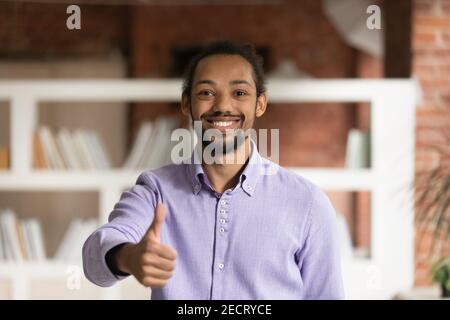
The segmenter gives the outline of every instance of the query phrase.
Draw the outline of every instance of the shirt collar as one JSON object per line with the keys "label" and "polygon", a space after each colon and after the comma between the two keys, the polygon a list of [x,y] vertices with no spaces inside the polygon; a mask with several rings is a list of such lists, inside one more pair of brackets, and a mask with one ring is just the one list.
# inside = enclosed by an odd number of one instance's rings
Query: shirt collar
{"label": "shirt collar", "polygon": [[[251,152],[247,163],[244,170],[239,178],[238,186],[242,188],[248,196],[252,196],[255,190],[256,185],[261,171],[262,161],[261,157],[257,149],[256,143],[250,137],[251,148]],[[201,152],[195,147],[190,158],[190,161],[187,165],[188,173],[191,181],[193,192],[194,194],[198,194],[202,188],[202,184],[207,177],[205,173],[201,164],[195,162],[196,152]]]}

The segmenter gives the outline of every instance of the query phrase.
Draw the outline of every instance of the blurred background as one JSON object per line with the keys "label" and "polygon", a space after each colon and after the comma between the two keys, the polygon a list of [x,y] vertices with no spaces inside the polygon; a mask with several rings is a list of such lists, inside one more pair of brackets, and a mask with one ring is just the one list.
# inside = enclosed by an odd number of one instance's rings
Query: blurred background
{"label": "blurred background", "polygon": [[[365,287],[350,296],[356,298],[440,298],[442,285],[433,282],[432,265],[450,256],[449,226],[450,64],[450,0],[399,0],[395,1],[337,0],[123,0],[67,1],[49,0],[45,1],[0,1],[0,240],[0,299],[148,299],[150,293],[130,278],[113,289],[102,289],[89,284],[82,274],[80,258],[82,243],[90,232],[105,221],[120,193],[133,184],[140,170],[168,163],[166,155],[171,130],[188,124],[180,113],[178,100],[164,99],[152,101],[76,101],[70,91],[70,81],[80,80],[83,88],[95,90],[96,84],[88,79],[128,80],[155,80],[156,85],[173,90],[165,80],[179,81],[189,60],[205,43],[216,40],[230,40],[252,43],[263,58],[270,91],[270,79],[309,81],[354,79],[361,80],[416,79],[421,97],[413,106],[414,132],[403,133],[414,147],[407,160],[413,164],[416,198],[406,200],[416,215],[414,231],[416,237],[407,238],[414,254],[409,267],[413,271],[410,288],[399,288],[395,295],[364,295]],[[378,134],[372,126],[373,111],[370,102],[274,102],[256,124],[257,128],[280,128],[280,164],[285,167],[323,170],[315,173],[326,177],[327,169],[362,171],[371,175],[371,139]],[[371,188],[361,187],[325,189],[338,213],[342,250],[346,258],[371,259],[373,246],[374,214]],[[30,102],[25,97],[33,90],[48,90],[50,96],[56,89],[42,80],[61,80],[69,83],[58,98]],[[80,10],[80,28],[70,29],[71,16],[77,11],[66,11],[74,3]],[[439,278],[450,287],[448,264],[447,277]],[[177,96],[180,92],[177,86],[171,95]],[[20,87],[26,79],[28,87]],[[394,116],[385,121],[396,121]],[[26,109],[17,109],[22,103]],[[372,271],[366,268],[369,277]]]}

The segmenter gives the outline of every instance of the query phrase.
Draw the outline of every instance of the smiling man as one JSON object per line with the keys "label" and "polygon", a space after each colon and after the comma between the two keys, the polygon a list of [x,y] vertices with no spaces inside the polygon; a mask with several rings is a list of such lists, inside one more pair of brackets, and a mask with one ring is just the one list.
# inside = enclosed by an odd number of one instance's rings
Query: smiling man
{"label": "smiling man", "polygon": [[[213,144],[224,151],[219,154],[213,154],[214,162],[197,164],[193,161],[170,165],[142,173],[133,187],[123,193],[110,215],[109,222],[98,229],[88,238],[83,248],[83,266],[87,279],[100,286],[110,286],[132,274],[143,286],[152,287],[152,299],[340,299],[344,298],[338,249],[335,211],[326,195],[316,185],[260,156],[255,143],[247,133],[253,127],[255,119],[263,115],[268,105],[261,63],[250,46],[223,42],[208,45],[191,63],[184,81],[181,110],[194,121],[201,121],[202,135],[207,135],[209,131],[220,132],[211,139],[201,139],[200,149],[204,150]],[[230,163],[222,160],[227,156],[245,160]],[[190,161],[197,154],[193,151]]]}

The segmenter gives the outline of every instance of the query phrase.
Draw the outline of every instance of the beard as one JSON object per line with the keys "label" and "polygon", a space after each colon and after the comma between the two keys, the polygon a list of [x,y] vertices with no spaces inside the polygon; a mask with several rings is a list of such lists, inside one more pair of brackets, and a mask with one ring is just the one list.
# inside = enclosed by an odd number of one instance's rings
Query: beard
{"label": "beard", "polygon": [[[239,125],[236,129],[228,130],[232,132],[230,133],[224,132],[218,140],[212,139],[208,140],[202,140],[205,135],[205,131],[209,129],[204,127],[204,117],[209,116],[234,116],[230,113],[225,113],[217,111],[211,114],[202,114],[197,121],[201,121],[202,125],[201,130],[201,137],[198,137],[198,131],[197,133],[197,137],[202,144],[202,151],[206,147],[212,144],[217,144],[210,146],[214,148],[213,153],[217,149],[222,148],[222,154],[225,155],[235,151],[244,144],[244,142],[248,139],[247,130],[244,130],[243,128],[246,118],[244,114],[234,115],[239,116],[240,120]],[[249,129],[253,128],[256,117],[257,100],[256,100],[251,123]],[[190,110],[192,122],[192,127],[195,128],[194,119],[191,105]],[[213,158],[216,154],[212,154]]]}
{"label": "beard", "polygon": [[[235,151],[243,145],[248,138],[244,129],[239,128],[234,130],[230,133],[225,133],[217,139],[205,140],[202,139],[202,147],[203,149],[210,145],[212,149],[213,148],[212,152],[212,156],[215,156],[215,150],[221,148],[222,148],[222,154],[225,155]],[[202,127],[202,138],[206,130]],[[214,135],[212,138],[216,138]]]}
{"label": "beard", "polygon": [[[205,128],[204,124],[204,120],[201,118],[207,115],[200,115],[200,120],[202,120],[201,137],[198,137],[202,144],[203,151],[205,147],[210,146],[213,148],[213,153],[217,149],[222,148],[222,154],[225,155],[235,151],[244,144],[244,142],[248,139],[247,130],[243,129],[246,118],[244,114],[237,115],[240,119],[238,127],[230,130],[226,130],[220,137],[214,136],[209,139],[203,140],[205,133],[209,128]],[[211,116],[231,116],[231,113],[214,112]],[[253,128],[254,122],[256,118],[256,103],[251,123],[249,129]],[[193,120],[192,113],[192,108],[191,111],[191,117]],[[194,121],[192,122],[193,126],[194,126]],[[211,155],[215,157],[215,154]],[[219,139],[214,139],[217,137]]]}

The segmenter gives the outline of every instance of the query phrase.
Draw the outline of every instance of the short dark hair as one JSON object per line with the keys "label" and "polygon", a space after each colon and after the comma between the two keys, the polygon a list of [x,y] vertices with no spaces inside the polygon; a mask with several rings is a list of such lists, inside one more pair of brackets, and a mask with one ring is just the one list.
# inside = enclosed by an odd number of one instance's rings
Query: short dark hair
{"label": "short dark hair", "polygon": [[182,93],[190,97],[192,89],[192,83],[198,63],[203,59],[209,56],[225,54],[226,55],[238,55],[245,59],[251,66],[253,71],[253,78],[255,82],[257,98],[266,91],[265,81],[263,67],[263,58],[257,54],[253,46],[249,44],[239,44],[228,41],[212,42],[204,47],[189,63],[185,73],[182,89]]}

